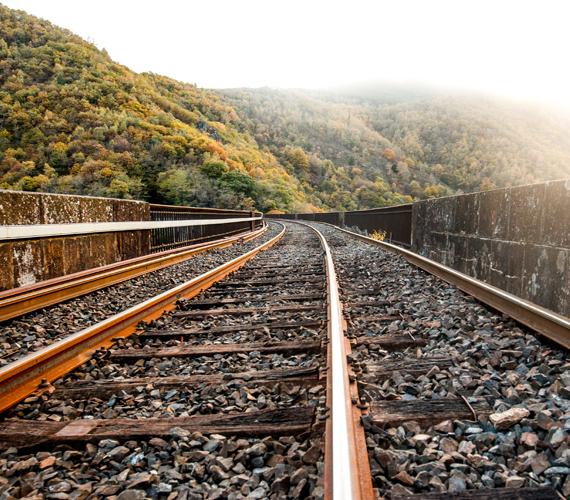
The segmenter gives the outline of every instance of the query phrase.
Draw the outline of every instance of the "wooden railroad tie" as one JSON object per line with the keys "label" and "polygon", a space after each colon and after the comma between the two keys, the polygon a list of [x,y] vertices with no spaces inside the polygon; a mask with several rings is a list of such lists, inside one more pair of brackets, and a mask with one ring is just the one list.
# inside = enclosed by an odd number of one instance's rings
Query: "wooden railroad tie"
{"label": "wooden railroad tie", "polygon": [[391,500],[490,500],[560,500],[561,497],[550,487],[529,487],[527,488],[499,488],[487,489],[469,490],[459,493],[452,493],[448,492],[438,493],[425,493],[405,495],[398,494],[390,496]]}
{"label": "wooden railroad tie", "polygon": [[[246,288],[248,287],[240,288],[229,288],[225,289],[215,286],[209,289],[208,290],[209,297],[213,295],[220,296],[235,296],[236,294],[257,293],[269,293],[276,290],[270,285],[264,285],[266,286],[261,286]],[[318,292],[325,293],[325,287],[323,283],[316,284],[311,284],[311,292]],[[288,288],[287,292],[293,292],[296,291],[292,288]],[[305,292],[304,288],[302,286],[302,291]]]}
{"label": "wooden railroad tie", "polygon": [[219,354],[248,353],[255,351],[262,353],[283,353],[306,352],[318,352],[321,348],[321,342],[309,341],[298,341],[300,342],[250,343],[189,345],[161,348],[163,349],[120,349],[111,351],[110,360],[148,359],[157,358],[185,357],[206,356]]}
{"label": "wooden railroad tie", "polygon": [[156,389],[168,389],[177,388],[182,389],[204,384],[217,385],[222,385],[241,380],[245,380],[248,386],[263,385],[269,385],[279,383],[302,385],[313,385],[319,383],[319,375],[318,368],[302,368],[282,370],[254,371],[220,374],[206,374],[186,376],[146,377],[140,377],[115,380],[88,381],[78,380],[63,386],[56,386],[56,397],[61,398],[67,398],[82,399],[90,397],[104,397],[114,394],[118,394],[122,391],[133,391],[140,387],[151,386]]}
{"label": "wooden railroad tie", "polygon": [[[237,273],[234,277],[242,279],[265,279],[263,278],[271,279],[276,278],[280,278],[286,273],[273,272],[269,273],[253,272],[247,272],[247,269],[241,269],[238,276]],[[299,268],[295,268],[295,277],[308,276],[317,276],[323,274],[323,269],[322,267],[318,269],[309,270],[305,270],[305,272],[297,272]]]}
{"label": "wooden railroad tie", "polygon": [[291,407],[293,408],[261,410],[251,412],[183,417],[136,419],[126,418],[81,420],[73,420],[69,422],[34,421],[26,420],[5,420],[0,430],[0,449],[5,449],[12,446],[25,447],[75,442],[96,442],[103,439],[119,439],[124,441],[135,439],[146,439],[154,437],[166,437],[176,435],[178,429],[188,432],[215,433],[219,434],[247,436],[284,435],[294,435],[309,431],[314,418],[314,408],[306,406]]}
{"label": "wooden railroad tie", "polygon": [[192,300],[186,303],[181,309],[187,308],[190,309],[202,307],[213,306],[224,304],[235,304],[249,302],[271,302],[290,301],[295,302],[307,300],[316,300],[324,298],[324,294],[306,294],[265,296],[259,297],[251,296],[253,297],[244,296],[237,298],[216,299]]}
{"label": "wooden railroad tie", "polygon": [[448,420],[460,419],[473,420],[472,407],[480,417],[489,414],[493,411],[485,399],[479,399],[470,403],[471,407],[461,398],[452,399],[424,400],[414,400],[410,401],[396,400],[375,401],[370,404],[370,416],[373,423],[380,426],[395,425],[409,421],[415,421],[421,424],[429,425]]}
{"label": "wooden railroad tie", "polygon": [[[262,279],[258,280],[222,281],[216,284],[216,289],[230,287],[256,286],[263,285],[280,285],[299,283],[321,283],[325,280],[325,276],[323,273],[322,276],[314,277],[285,279],[285,280],[279,278],[263,280]],[[315,276],[312,273],[311,276]]]}
{"label": "wooden railroad tie", "polygon": [[292,322],[294,323],[282,322],[273,322],[257,323],[242,325],[236,325],[216,327],[201,329],[183,329],[161,330],[141,333],[138,337],[142,339],[163,338],[173,338],[189,336],[206,335],[218,335],[228,333],[236,333],[244,331],[261,331],[267,329],[271,330],[309,328],[322,328],[325,322],[321,320],[311,320],[313,321]]}
{"label": "wooden railroad tie", "polygon": [[172,316],[176,318],[195,318],[207,316],[240,315],[247,315],[265,312],[296,312],[319,311],[324,311],[325,309],[324,304],[318,304],[316,305],[293,305],[273,306],[269,305],[265,307],[233,308],[223,308],[194,311],[176,311]]}

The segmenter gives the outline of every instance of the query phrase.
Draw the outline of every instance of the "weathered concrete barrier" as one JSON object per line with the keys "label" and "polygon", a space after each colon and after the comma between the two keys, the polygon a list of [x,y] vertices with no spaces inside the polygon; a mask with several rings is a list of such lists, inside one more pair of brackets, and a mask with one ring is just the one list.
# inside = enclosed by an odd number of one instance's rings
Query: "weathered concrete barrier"
{"label": "weathered concrete barrier", "polygon": [[[125,231],[118,233],[106,233],[68,237],[45,238],[0,242],[0,291],[119,261],[149,253],[150,239],[150,231]],[[145,221],[150,219],[148,204],[144,202],[91,197],[9,191],[0,191],[0,225],[53,224],[108,222]]]}
{"label": "weathered concrete barrier", "polygon": [[232,235],[259,227],[263,222],[260,212],[179,206],[152,205],[145,202],[104,198],[10,191],[0,190],[0,291],[148,254]]}
{"label": "weathered concrete barrier", "polygon": [[563,315],[570,316],[570,179],[423,201],[414,204],[412,218],[412,250],[420,254]]}
{"label": "weathered concrete barrier", "polygon": [[342,227],[355,228],[370,234],[376,231],[383,231],[387,241],[409,248],[411,244],[412,203],[403,205],[356,211],[289,214],[284,214],[266,215],[267,218],[279,218],[293,220],[302,220],[328,223]]}
{"label": "weathered concrete barrier", "polygon": [[570,179],[423,201],[405,205],[361,211],[272,215],[267,217],[325,222],[344,227],[355,227],[370,233],[376,229],[384,231],[390,242],[406,247],[415,252],[565,316],[570,316]]}

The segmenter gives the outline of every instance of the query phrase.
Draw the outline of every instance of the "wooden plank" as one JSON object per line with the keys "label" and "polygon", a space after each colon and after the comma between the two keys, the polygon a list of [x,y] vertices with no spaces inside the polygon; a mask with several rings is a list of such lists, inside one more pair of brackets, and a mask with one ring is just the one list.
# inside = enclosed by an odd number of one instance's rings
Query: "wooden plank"
{"label": "wooden plank", "polygon": [[[275,278],[282,279],[290,273],[282,272],[263,273],[255,272],[248,272],[248,269],[244,269],[232,276],[233,278],[246,279],[252,279],[256,280],[265,278],[270,279]],[[298,272],[298,267],[294,273],[295,278],[310,276],[310,277],[314,277],[316,275],[323,275],[323,269],[321,268],[315,270],[311,270],[302,272]]]}
{"label": "wooden plank", "polygon": [[249,302],[279,302],[312,300],[323,299],[325,294],[297,294],[293,295],[260,296],[242,296],[238,298],[213,299],[197,300],[188,301],[182,308],[188,308],[188,309],[225,304],[233,304]]}
{"label": "wooden plank", "polygon": [[[464,400],[459,398],[453,399],[425,400],[415,400],[409,401],[397,400],[375,401],[371,403],[370,416],[373,422],[377,425],[393,425],[408,421],[414,420],[423,424],[432,424],[450,419],[456,419],[475,420],[471,410]],[[477,416],[484,415],[488,415],[492,410],[484,399],[479,399],[475,402],[470,404],[476,412]]]}
{"label": "wooden plank", "polygon": [[[262,293],[275,292],[276,290],[275,286],[269,284],[264,286],[254,287],[235,288],[221,289],[213,287],[208,290],[208,296],[211,297],[212,295],[219,296],[235,296],[236,294],[253,293]],[[324,292],[325,288],[324,284],[315,284],[311,285],[311,292]],[[297,287],[288,287],[287,292],[294,292]],[[306,291],[306,287],[299,286],[300,291]]]}
{"label": "wooden plank", "polygon": [[240,372],[223,374],[211,374],[184,376],[152,377],[141,377],[113,380],[88,381],[78,380],[64,386],[56,386],[57,398],[74,398],[101,397],[119,393],[122,391],[129,392],[148,385],[158,389],[185,388],[203,384],[225,385],[237,380],[245,380],[248,386],[281,383],[292,383],[300,385],[312,385],[319,382],[319,373],[317,368],[295,368],[297,369]]}
{"label": "wooden plank", "polygon": [[[273,262],[269,260],[265,260],[265,261],[260,258],[259,260],[256,260],[246,267],[244,269],[252,270],[257,269],[280,269],[285,268],[290,269],[288,268],[298,269],[298,265],[294,265],[288,264],[277,265]],[[317,267],[322,268],[322,266],[318,266],[314,263],[313,267]],[[267,262],[267,265],[263,265],[264,262]]]}
{"label": "wooden plank", "polygon": [[364,345],[373,346],[387,350],[400,350],[409,347],[426,345],[427,343],[426,339],[414,338],[408,335],[383,335],[381,336],[361,336],[356,338],[355,343],[357,345]]}
{"label": "wooden plank", "polygon": [[453,358],[445,357],[434,357],[430,358],[408,358],[390,361],[383,361],[379,364],[367,365],[367,371],[363,373],[362,377],[366,380],[384,380],[389,378],[396,372],[418,376],[427,373],[435,366],[445,368],[452,366]]}
{"label": "wooden plank", "polygon": [[503,488],[485,489],[469,490],[459,493],[452,493],[448,492],[438,493],[424,493],[408,495],[404,495],[398,494],[389,496],[393,500],[450,500],[515,500],[559,500],[561,497],[557,494],[555,490],[549,487],[530,487],[528,488]]}
{"label": "wooden plank", "polygon": [[344,286],[340,289],[343,296],[349,295],[366,296],[373,296],[380,295],[385,292],[385,288],[365,289],[348,287]]}
{"label": "wooden plank", "polygon": [[321,342],[309,341],[301,341],[297,342],[287,342],[265,343],[261,342],[253,343],[188,345],[154,349],[120,349],[111,351],[110,359],[117,360],[147,359],[165,357],[184,357],[207,356],[219,354],[248,353],[255,351],[263,353],[285,353],[308,352],[316,352],[320,350],[321,346]]}
{"label": "wooden plank", "polygon": [[[350,310],[354,308],[358,308],[370,306],[373,307],[379,307],[389,305],[391,304],[387,301],[350,301],[346,302],[347,307],[346,308]],[[399,316],[391,315],[385,315],[381,317],[387,320],[398,320],[402,318]]]}
{"label": "wooden plank", "polygon": [[247,315],[266,312],[290,312],[325,311],[325,304],[319,304],[317,305],[292,305],[274,306],[268,305],[265,307],[223,308],[194,311],[178,311],[172,314],[173,317],[180,318],[195,318],[207,316],[215,316],[230,315],[234,316],[243,315]]}
{"label": "wooden plank", "polygon": [[386,315],[372,315],[365,313],[360,313],[356,312],[352,314],[350,312],[347,318],[351,324],[356,321],[361,322],[385,322],[383,323],[392,322],[398,320],[402,320],[402,318],[398,316]]}
{"label": "wooden plank", "polygon": [[302,278],[284,279],[280,278],[276,279],[259,280],[241,281],[225,281],[218,283],[216,288],[235,287],[249,286],[272,285],[280,285],[299,283],[322,283],[325,279],[325,275],[312,278]]}
{"label": "wooden plank", "polygon": [[34,421],[17,419],[4,421],[0,429],[0,450],[15,446],[21,448],[42,445],[54,445],[70,442],[94,442],[104,439],[132,440],[171,436],[175,427],[190,432],[213,433],[244,436],[293,435],[308,431],[313,421],[314,407],[298,406],[293,408],[262,410],[240,413],[204,415],[185,417],[134,419],[124,418],[110,419],[76,420],[68,422]]}
{"label": "wooden plank", "polygon": [[161,330],[153,332],[146,332],[139,335],[140,339],[165,338],[171,338],[192,336],[201,335],[216,335],[228,333],[236,333],[246,331],[260,331],[266,329],[272,330],[306,328],[315,328],[324,326],[324,320],[312,320],[313,321],[290,322],[292,323],[282,322],[272,322],[256,323],[244,325],[236,325],[216,327],[205,329],[189,329]]}

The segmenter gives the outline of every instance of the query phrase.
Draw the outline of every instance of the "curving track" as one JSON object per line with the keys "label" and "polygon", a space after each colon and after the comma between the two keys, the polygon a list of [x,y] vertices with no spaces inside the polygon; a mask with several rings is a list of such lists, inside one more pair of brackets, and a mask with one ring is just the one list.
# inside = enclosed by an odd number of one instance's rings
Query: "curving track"
{"label": "curving track", "polygon": [[[0,370],[0,400],[7,407],[0,432],[0,494],[7,497],[46,495],[56,498],[117,497],[122,500],[134,498],[333,498],[337,499],[398,498],[556,499],[570,494],[570,399],[569,365],[564,352],[441,280],[372,244],[326,225],[287,223],[286,230],[232,261],[75,335],[64,350],[48,348],[44,359],[26,359]],[[16,398],[12,387],[21,387]]]}
{"label": "curving track", "polygon": [[[6,412],[0,433],[0,440],[8,454],[0,469],[7,481],[3,492],[17,497],[25,491],[43,494],[51,491],[69,494],[102,496],[119,494],[126,498],[174,496],[185,498],[209,498],[324,497],[324,435],[327,410],[326,389],[327,323],[327,273],[320,240],[313,231],[294,226],[263,246],[268,249],[248,262],[234,263],[223,271],[230,277],[213,283],[193,300],[180,298],[175,307],[139,325],[135,334],[113,342],[109,349],[99,349],[90,360],[56,381],[43,383],[40,391]],[[23,490],[22,479],[28,472],[35,477]],[[10,446],[18,446],[18,453],[10,454]],[[199,283],[196,292],[207,285]]]}
{"label": "curving track", "polygon": [[409,263],[402,257],[327,225],[314,224],[327,238],[332,251],[339,279],[348,335],[353,345],[350,362],[358,388],[360,404],[366,414],[363,419],[373,481],[377,494],[391,498],[504,498],[519,499],[560,498],[570,494],[569,464],[570,368],[565,352],[506,317],[488,308],[451,285]]}

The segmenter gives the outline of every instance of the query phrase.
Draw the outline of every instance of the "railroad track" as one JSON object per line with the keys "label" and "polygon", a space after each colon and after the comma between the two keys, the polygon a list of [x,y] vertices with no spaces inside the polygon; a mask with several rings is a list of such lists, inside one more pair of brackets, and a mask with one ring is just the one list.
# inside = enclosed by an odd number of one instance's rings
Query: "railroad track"
{"label": "railroad track", "polygon": [[[12,312],[16,317],[0,322],[0,367],[5,365],[106,319],[125,309],[128,305],[142,302],[244,253],[274,236],[279,231],[275,225],[263,230],[247,233],[228,239],[224,238],[204,244],[200,244],[121,262],[18,289],[8,291],[3,294],[4,300],[0,300],[0,309],[5,313]],[[25,311],[30,307],[37,310],[21,314],[17,304],[22,304]],[[52,300],[62,301],[52,305]]]}
{"label": "railroad track", "polygon": [[239,242],[248,241],[257,237],[267,230],[265,226],[255,231],[242,233],[218,239],[214,241],[204,242],[122,261],[112,264],[79,272],[0,292],[0,323],[49,306],[140,276],[144,274],[186,261],[196,255],[209,250],[225,248]]}
{"label": "railroad track", "polygon": [[564,423],[569,411],[570,379],[564,352],[543,344],[511,321],[486,309],[454,288],[371,245],[323,225],[286,224],[288,229],[249,253],[157,298],[85,331],[67,344],[0,370],[0,405],[7,409],[0,430],[0,492],[14,497],[47,492],[77,497],[118,495],[121,500],[148,496],[164,498],[451,498],[559,499],[570,488],[568,434]]}
{"label": "railroad track", "polygon": [[[50,348],[45,355],[26,358],[0,371],[0,402],[8,407],[0,432],[3,450],[15,445],[20,451],[15,462],[7,461],[6,478],[33,470],[38,473],[40,485],[33,483],[30,491],[77,492],[79,486],[73,468],[62,471],[57,464],[83,457],[82,477],[91,476],[87,494],[98,496],[118,494],[126,487],[124,496],[149,494],[156,497],[176,491],[185,497],[226,498],[229,493],[254,498],[278,496],[322,498],[332,485],[325,485],[325,467],[324,442],[327,425],[327,334],[332,327],[330,306],[339,303],[330,297],[334,274],[317,234],[295,225],[242,258],[224,265],[205,281],[201,278],[150,305],[142,305],[79,334],[75,344]],[[42,482],[42,470],[57,471],[57,481]],[[24,491],[19,483],[8,491],[15,496]],[[163,470],[152,468],[159,455]]]}
{"label": "railroad track", "polygon": [[570,366],[565,351],[497,312],[488,308],[439,278],[409,263],[404,257],[384,250],[376,243],[323,224],[312,224],[326,237],[333,253],[352,352],[349,356],[351,376],[358,390],[358,402],[362,410],[372,480],[377,494],[395,499],[434,498],[521,499],[564,498],[570,494],[569,464]]}

